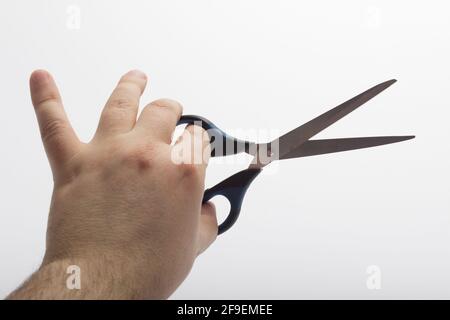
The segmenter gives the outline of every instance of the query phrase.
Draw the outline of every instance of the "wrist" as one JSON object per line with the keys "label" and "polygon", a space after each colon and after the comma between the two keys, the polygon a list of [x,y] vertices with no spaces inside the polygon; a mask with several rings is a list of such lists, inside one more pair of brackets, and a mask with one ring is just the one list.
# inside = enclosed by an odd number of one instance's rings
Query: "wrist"
{"label": "wrist", "polygon": [[46,259],[39,269],[17,290],[8,297],[10,299],[144,299],[148,293],[142,285],[146,281],[139,281],[131,270],[126,269],[131,267],[125,263],[118,264],[116,260],[113,262],[97,257],[96,259],[76,258],[66,258],[49,261]]}

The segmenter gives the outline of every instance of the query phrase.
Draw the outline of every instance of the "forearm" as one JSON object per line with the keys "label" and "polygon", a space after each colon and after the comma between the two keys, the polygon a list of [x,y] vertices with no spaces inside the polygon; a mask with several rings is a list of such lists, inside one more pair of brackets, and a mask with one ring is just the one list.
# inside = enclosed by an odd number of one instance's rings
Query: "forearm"
{"label": "forearm", "polygon": [[[6,299],[57,299],[141,299],[150,294],[141,288],[137,280],[133,280],[123,275],[124,270],[120,270],[117,266],[112,267],[108,266],[107,262],[103,263],[103,267],[96,262],[77,259],[65,259],[49,263],[42,266],[27,280],[15,291],[9,295]],[[152,293],[152,298],[157,298]]]}

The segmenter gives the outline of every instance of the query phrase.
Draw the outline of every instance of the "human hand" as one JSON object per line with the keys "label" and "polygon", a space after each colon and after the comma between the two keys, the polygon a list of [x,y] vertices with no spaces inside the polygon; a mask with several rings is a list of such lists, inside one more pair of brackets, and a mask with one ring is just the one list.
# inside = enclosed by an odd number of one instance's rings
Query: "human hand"
{"label": "human hand", "polygon": [[[54,186],[48,224],[46,253],[40,270],[24,285],[9,297],[16,298],[167,298],[187,276],[197,255],[202,252],[215,240],[217,233],[217,222],[214,206],[209,203],[202,204],[206,162],[176,164],[171,159],[171,137],[182,110],[179,103],[166,99],[154,101],[145,107],[137,119],[139,100],[148,80],[142,72],[132,71],[123,76],[105,106],[94,138],[88,143],[80,142],[66,117],[56,85],[50,74],[44,71],[35,71],[30,78],[30,90],[43,141],[53,174]],[[178,143],[190,141],[191,154],[209,154],[207,136],[200,127],[188,126]],[[81,290],[69,290],[65,289],[66,267],[74,264],[81,268]],[[45,278],[50,279],[49,284],[39,283]],[[35,291],[41,285],[39,296]]]}

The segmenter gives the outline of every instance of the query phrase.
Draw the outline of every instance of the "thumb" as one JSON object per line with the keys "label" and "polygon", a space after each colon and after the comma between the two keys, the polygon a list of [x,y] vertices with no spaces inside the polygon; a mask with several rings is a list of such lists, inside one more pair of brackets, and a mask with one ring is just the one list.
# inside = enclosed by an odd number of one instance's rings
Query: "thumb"
{"label": "thumb", "polygon": [[202,206],[200,218],[200,222],[199,229],[197,244],[197,255],[199,255],[207,249],[215,240],[217,236],[218,232],[218,224],[217,220],[215,207],[212,202],[205,202]]}

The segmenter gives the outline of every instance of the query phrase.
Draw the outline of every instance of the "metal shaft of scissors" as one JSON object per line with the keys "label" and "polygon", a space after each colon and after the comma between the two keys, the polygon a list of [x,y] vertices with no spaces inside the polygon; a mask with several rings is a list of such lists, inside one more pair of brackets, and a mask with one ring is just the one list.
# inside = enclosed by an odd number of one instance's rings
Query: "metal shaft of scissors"
{"label": "metal shaft of scissors", "polygon": [[[302,125],[271,142],[267,144],[258,144],[258,151],[255,155],[252,163],[249,168],[261,168],[268,164],[272,161],[294,157],[295,151],[312,137],[350,113],[392,85],[397,81],[393,79],[379,84],[369,89]],[[376,141],[368,141],[369,145],[364,147],[367,147],[396,142],[391,139],[387,140],[385,138],[382,142],[378,140],[374,145],[370,145]],[[328,152],[321,152],[316,148],[320,145],[316,143],[315,147],[316,149],[315,154],[337,152],[330,148],[330,143],[328,140],[327,148]],[[362,148],[356,144],[352,146],[342,146],[341,148],[348,150]],[[260,150],[267,150],[270,155],[269,160],[261,160],[262,156],[267,155]],[[366,141],[359,140],[358,143],[366,144]],[[307,146],[311,149],[311,143]],[[407,140],[402,138],[399,141]],[[336,150],[340,150],[338,146]],[[323,142],[321,146],[325,145]]]}

